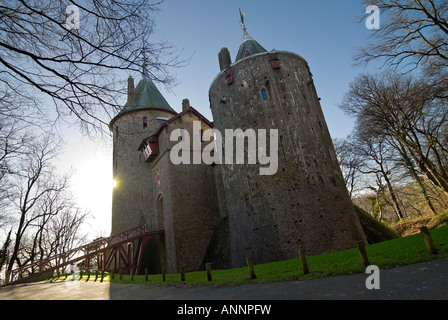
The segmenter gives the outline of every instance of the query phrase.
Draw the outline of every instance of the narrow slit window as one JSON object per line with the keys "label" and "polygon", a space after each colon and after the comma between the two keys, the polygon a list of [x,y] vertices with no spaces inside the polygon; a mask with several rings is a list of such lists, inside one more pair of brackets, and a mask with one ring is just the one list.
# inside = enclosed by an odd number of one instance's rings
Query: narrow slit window
{"label": "narrow slit window", "polygon": [[262,89],[261,91],[263,99],[264,100],[268,99],[267,98],[267,93],[265,89]]}
{"label": "narrow slit window", "polygon": [[143,129],[146,129],[148,126],[147,121],[147,117],[143,117]]}

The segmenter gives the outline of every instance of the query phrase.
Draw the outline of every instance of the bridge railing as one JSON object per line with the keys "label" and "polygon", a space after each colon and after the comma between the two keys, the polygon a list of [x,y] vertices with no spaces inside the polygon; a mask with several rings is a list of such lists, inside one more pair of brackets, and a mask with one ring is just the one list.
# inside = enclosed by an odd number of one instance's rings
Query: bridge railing
{"label": "bridge railing", "polygon": [[[12,270],[6,274],[6,284],[16,283],[26,278],[32,277],[36,277],[45,273],[51,272],[55,270],[85,259],[85,260],[89,261],[90,258],[101,253],[105,253],[109,248],[117,247],[117,244],[121,245],[130,241],[134,241],[146,235],[146,231],[145,226],[140,226],[123,232],[99,239],[87,244],[71,250],[20,267]],[[145,246],[143,242],[141,246]]]}

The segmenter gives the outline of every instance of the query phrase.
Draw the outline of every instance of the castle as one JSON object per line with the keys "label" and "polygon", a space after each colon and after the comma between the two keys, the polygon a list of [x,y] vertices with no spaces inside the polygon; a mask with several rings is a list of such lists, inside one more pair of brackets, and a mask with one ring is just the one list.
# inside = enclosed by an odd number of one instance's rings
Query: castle
{"label": "castle", "polygon": [[[144,265],[152,272],[160,272],[163,264],[168,272],[178,272],[181,266],[187,271],[200,270],[208,261],[216,268],[244,266],[246,257],[251,257],[256,264],[298,257],[298,249],[303,247],[309,255],[318,254],[355,247],[357,241],[367,242],[362,227],[347,192],[308,64],[300,55],[285,51],[269,52],[250,36],[243,23],[243,38],[234,63],[225,47],[218,54],[220,70],[210,86],[209,96],[213,122],[207,119],[191,106],[186,98],[182,103],[182,110],[179,114],[170,106],[149,77],[144,66],[142,78],[135,88],[133,78],[128,78],[128,98],[124,107],[111,121],[109,126],[113,136],[113,175],[117,185],[113,192],[112,213],[112,235],[144,224],[147,231],[159,231],[150,237],[145,248]],[[260,175],[260,169],[266,164],[258,163],[217,162],[213,163],[174,163],[170,157],[180,142],[200,136],[199,142],[186,144],[191,157],[213,144],[213,138],[203,139],[202,134],[208,130],[223,131],[237,128],[245,130],[275,130],[277,135],[266,135],[267,143],[274,142],[278,145],[277,169],[274,175]],[[215,152],[220,152],[218,143]]]}

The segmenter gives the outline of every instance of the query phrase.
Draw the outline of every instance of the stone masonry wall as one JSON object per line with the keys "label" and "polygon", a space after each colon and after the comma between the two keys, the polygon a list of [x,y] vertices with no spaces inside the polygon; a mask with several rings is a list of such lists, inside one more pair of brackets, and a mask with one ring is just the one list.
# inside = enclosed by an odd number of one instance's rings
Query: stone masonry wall
{"label": "stone masonry wall", "polygon": [[[212,166],[203,164],[184,164],[174,165],[170,159],[171,148],[179,142],[169,141],[172,131],[182,128],[193,138],[193,128],[192,121],[201,121],[195,114],[186,113],[179,119],[172,121],[159,137],[160,149],[163,153],[153,165],[152,171],[157,197],[163,196],[164,225],[167,255],[167,272],[178,272],[182,265],[186,271],[198,270],[212,238],[213,229],[220,219],[220,211],[215,181],[214,170]],[[209,126],[202,122],[202,130],[208,130]],[[201,149],[211,142],[206,141],[201,143]],[[154,177],[160,173],[160,184]],[[192,148],[192,141],[189,146]]]}
{"label": "stone masonry wall", "polygon": [[242,266],[245,262],[245,257],[252,257],[255,263],[260,263],[297,257],[299,247],[304,248],[308,254],[319,254],[354,247],[357,240],[365,241],[365,237],[346,189],[308,65],[302,57],[288,52],[277,52],[281,67],[277,70],[270,65],[270,53],[255,55],[237,62],[231,66],[233,83],[227,85],[225,72],[221,72],[212,83],[209,94],[215,127],[222,132],[226,129],[279,129],[278,172],[272,176],[260,176],[259,165],[222,165],[222,175],[229,218],[233,266]]}
{"label": "stone masonry wall", "polygon": [[[148,164],[143,161],[141,153],[137,149],[142,140],[153,134],[160,126],[165,121],[156,119],[161,116],[171,118],[174,114],[164,111],[147,109],[149,110],[140,110],[124,114],[115,120],[112,128],[113,134],[113,177],[117,182],[117,187],[113,190],[112,205],[112,234],[114,234],[136,227],[146,220],[150,214],[152,207],[153,192],[152,187],[149,183],[151,179],[151,172],[148,168]],[[143,127],[143,118],[147,117],[147,128]]]}

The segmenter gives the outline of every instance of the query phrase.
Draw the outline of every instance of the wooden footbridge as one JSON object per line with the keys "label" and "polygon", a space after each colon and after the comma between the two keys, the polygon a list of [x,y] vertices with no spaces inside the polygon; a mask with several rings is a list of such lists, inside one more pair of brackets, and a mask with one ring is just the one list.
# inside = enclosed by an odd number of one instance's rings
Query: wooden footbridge
{"label": "wooden footbridge", "polygon": [[111,272],[121,270],[129,273],[131,269],[135,271],[135,274],[139,274],[141,268],[144,249],[149,236],[162,233],[165,231],[158,231],[146,232],[145,226],[140,226],[108,237],[96,240],[86,245],[68,251],[13,270],[6,274],[6,284],[14,284],[28,282],[46,277],[51,277],[55,271],[63,270],[70,266],[76,266],[80,269],[89,270],[98,270]]}

